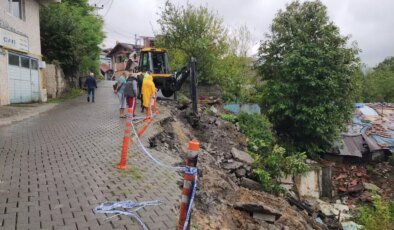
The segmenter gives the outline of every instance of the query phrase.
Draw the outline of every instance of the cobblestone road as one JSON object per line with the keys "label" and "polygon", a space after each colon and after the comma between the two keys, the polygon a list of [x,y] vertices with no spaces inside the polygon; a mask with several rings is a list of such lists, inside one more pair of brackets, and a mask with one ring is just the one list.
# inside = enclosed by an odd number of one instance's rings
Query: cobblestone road
{"label": "cobblestone road", "polygon": [[[91,209],[103,202],[119,200],[148,201],[158,199],[165,204],[144,208],[138,212],[150,229],[174,229],[177,221],[177,208],[180,192],[176,185],[179,175],[154,164],[134,146],[129,152],[129,170],[125,172],[118,171],[115,166],[119,161],[124,124],[124,120],[118,119],[117,108],[117,97],[111,92],[112,82],[101,82],[96,93],[96,103],[87,103],[84,96],[60,105],[53,109],[34,118],[0,128],[0,229],[11,229],[15,230],[30,229],[140,229],[139,224],[127,217],[116,217],[107,222],[105,214],[94,214]],[[171,165],[175,160],[165,154],[152,151],[156,157]],[[147,139],[160,129],[154,124],[145,134],[143,141],[147,146]],[[165,110],[158,119],[166,117]]]}

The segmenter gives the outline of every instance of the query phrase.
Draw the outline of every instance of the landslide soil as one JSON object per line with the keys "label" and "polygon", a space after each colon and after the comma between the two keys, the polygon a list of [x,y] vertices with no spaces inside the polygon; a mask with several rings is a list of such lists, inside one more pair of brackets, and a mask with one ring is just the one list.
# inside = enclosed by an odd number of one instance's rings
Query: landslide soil
{"label": "landslide soil", "polygon": [[[160,103],[172,110],[172,118],[166,120],[162,122],[163,132],[151,139],[151,147],[160,148],[179,157],[179,163],[181,165],[187,151],[185,143],[192,139],[197,139],[200,143],[201,149],[198,160],[199,176],[197,193],[196,194],[192,216],[192,229],[288,229],[323,229],[325,228],[314,223],[305,213],[299,212],[289,205],[285,199],[260,191],[254,191],[241,187],[234,182],[224,169],[221,169],[217,159],[230,151],[233,146],[239,149],[244,149],[246,140],[235,125],[221,120],[217,116],[201,115],[197,126],[195,123],[190,124],[190,111],[178,105],[174,102],[165,101]],[[255,203],[280,213],[274,223],[269,223],[259,220],[254,219],[251,212],[238,210],[234,208],[234,203]]]}

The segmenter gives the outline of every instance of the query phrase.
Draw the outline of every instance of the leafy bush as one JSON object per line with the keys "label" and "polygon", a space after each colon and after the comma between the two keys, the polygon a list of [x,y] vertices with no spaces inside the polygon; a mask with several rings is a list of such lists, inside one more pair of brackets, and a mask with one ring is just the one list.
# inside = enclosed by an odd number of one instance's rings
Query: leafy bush
{"label": "leafy bush", "polygon": [[373,197],[373,206],[366,206],[362,207],[359,219],[360,223],[363,225],[365,230],[386,230],[393,229],[394,223],[394,203],[389,201],[385,201],[379,196],[375,194]]}
{"label": "leafy bush", "polygon": [[278,194],[285,192],[284,188],[280,186],[280,178],[288,176],[295,176],[304,173],[309,170],[309,166],[305,162],[307,157],[305,153],[298,153],[286,154],[286,150],[282,147],[276,145],[268,156],[265,157],[261,156],[257,156],[255,167],[254,171],[263,185],[266,191],[271,193]]}
{"label": "leafy bush", "polygon": [[50,99],[49,98],[48,103],[59,103],[63,102],[67,100],[73,99],[77,97],[82,96],[85,92],[84,90],[77,88],[72,88],[67,91],[69,92],[67,92],[61,96],[57,98]]}
{"label": "leafy bush", "polygon": [[249,150],[260,155],[267,154],[271,149],[275,140],[272,131],[272,125],[264,115],[258,114],[250,114],[243,111],[238,117],[239,127],[240,125],[240,131],[246,135],[248,139],[247,144]]}
{"label": "leafy bush", "polygon": [[237,115],[233,114],[227,114],[221,113],[223,114],[220,114],[221,119],[232,123],[236,123],[238,120],[238,119]]}
{"label": "leafy bush", "polygon": [[265,191],[276,194],[280,194],[285,192],[284,188],[280,186],[280,178],[288,176],[295,176],[306,172],[309,168],[305,161],[307,157],[305,153],[299,153],[295,152],[290,154],[282,147],[275,145],[275,139],[272,130],[272,125],[264,115],[258,114],[251,114],[243,112],[238,116],[231,114],[221,114],[221,119],[234,123],[238,122],[241,132],[247,136],[247,145],[249,153],[254,156],[255,160],[254,167],[254,172],[264,187]]}

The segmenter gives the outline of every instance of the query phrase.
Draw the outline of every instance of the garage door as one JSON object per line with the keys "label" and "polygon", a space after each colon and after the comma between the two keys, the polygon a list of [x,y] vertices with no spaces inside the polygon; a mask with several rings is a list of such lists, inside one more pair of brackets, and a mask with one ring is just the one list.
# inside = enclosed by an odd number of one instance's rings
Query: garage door
{"label": "garage door", "polygon": [[39,77],[37,60],[32,58],[15,54],[9,53],[8,57],[9,57],[8,73],[9,83],[9,87],[10,103],[23,103],[37,101],[39,100]]}

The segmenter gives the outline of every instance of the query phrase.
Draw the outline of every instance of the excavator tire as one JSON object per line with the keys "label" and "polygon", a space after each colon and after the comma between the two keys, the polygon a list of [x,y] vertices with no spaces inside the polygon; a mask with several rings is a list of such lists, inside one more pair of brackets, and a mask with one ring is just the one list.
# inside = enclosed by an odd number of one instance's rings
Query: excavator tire
{"label": "excavator tire", "polygon": [[161,89],[162,95],[165,97],[170,97],[175,93],[171,90]]}

